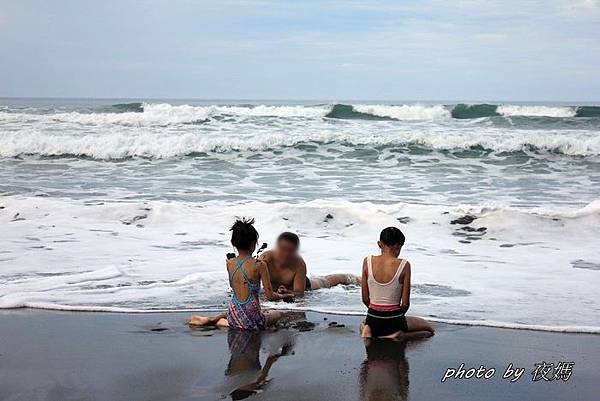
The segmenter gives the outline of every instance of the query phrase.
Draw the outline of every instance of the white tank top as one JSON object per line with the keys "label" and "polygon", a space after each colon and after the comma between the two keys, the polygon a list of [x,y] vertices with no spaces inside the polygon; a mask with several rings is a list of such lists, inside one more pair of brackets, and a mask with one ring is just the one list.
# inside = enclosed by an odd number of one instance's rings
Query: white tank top
{"label": "white tank top", "polygon": [[374,278],[372,266],[372,256],[367,257],[368,275],[368,284],[370,303],[377,306],[396,306],[400,304],[401,300],[403,286],[399,279],[402,272],[407,261],[402,259],[393,278],[388,283],[380,283]]}

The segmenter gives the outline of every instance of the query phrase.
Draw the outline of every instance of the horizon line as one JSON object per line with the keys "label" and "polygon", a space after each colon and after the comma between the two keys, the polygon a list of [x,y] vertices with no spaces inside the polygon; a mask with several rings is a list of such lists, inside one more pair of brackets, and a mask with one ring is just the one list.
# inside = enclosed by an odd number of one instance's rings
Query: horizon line
{"label": "horizon line", "polygon": [[466,102],[471,103],[475,102],[488,103],[516,102],[525,103],[543,102],[572,103],[582,102],[583,103],[596,103],[600,104],[600,100],[576,100],[540,99],[528,100],[506,99],[414,99],[354,98],[253,98],[233,98],[229,97],[219,98],[205,97],[207,98],[195,97],[158,97],[152,96],[146,97],[142,96],[138,97],[109,97],[71,96],[0,96],[0,99],[31,100],[130,100],[134,101],[155,100],[160,100],[167,101],[171,100],[212,101],[236,101],[240,102],[245,101],[258,101],[279,102],[290,101],[313,102],[355,102],[357,101],[370,102],[454,102],[461,103]]}

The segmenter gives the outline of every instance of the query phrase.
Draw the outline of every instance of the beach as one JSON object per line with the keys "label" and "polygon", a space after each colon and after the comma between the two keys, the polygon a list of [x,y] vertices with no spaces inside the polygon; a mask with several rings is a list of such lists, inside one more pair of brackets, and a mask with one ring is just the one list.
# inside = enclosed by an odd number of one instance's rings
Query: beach
{"label": "beach", "polygon": [[[433,338],[400,344],[374,344],[368,363],[364,344],[357,334],[360,318],[326,314],[308,313],[305,320],[316,324],[312,329],[307,324],[262,334],[249,345],[236,338],[230,339],[225,331],[192,330],[184,324],[189,313],[154,313],[130,314],[67,312],[20,309],[0,311],[0,399],[9,401],[124,400],[201,400],[242,399],[249,396],[257,400],[360,400],[364,399],[425,400],[505,400],[508,393],[513,400],[572,400],[591,401],[597,397],[597,362],[600,355],[600,336],[438,324]],[[535,363],[571,361],[575,363],[569,380],[531,381]],[[489,379],[441,379],[449,367],[458,367],[461,362],[468,368],[494,368],[498,371]],[[526,369],[520,379],[513,383],[501,377],[509,363]],[[234,354],[251,359],[258,349],[259,365],[232,362],[228,340],[233,342]],[[261,369],[265,373],[260,387],[249,390],[248,383],[259,381]]]}
{"label": "beach", "polygon": [[0,202],[0,401],[214,401],[219,400],[360,401],[600,401],[600,0],[542,1],[167,1],[28,1],[3,1],[0,10]]}
{"label": "beach", "polygon": [[[428,102],[366,103],[97,99],[0,99],[0,258],[0,400],[209,400],[254,398],[268,400],[344,400],[361,399],[464,400],[547,399],[593,400],[597,393],[600,263],[596,244],[600,233],[600,105],[556,103],[476,104]],[[431,339],[400,344],[373,343],[367,349],[356,332],[365,310],[358,285],[343,285],[311,291],[290,303],[262,301],[263,307],[305,313],[309,322],[256,336],[190,329],[183,322],[193,311],[216,312],[226,309],[231,295],[224,259],[232,249],[230,228],[236,216],[255,217],[260,242],[272,248],[278,235],[286,230],[297,234],[309,277],[348,272],[360,276],[363,257],[381,253],[376,241],[383,227],[398,226],[407,238],[400,255],[411,262],[410,314],[436,323],[437,334]],[[574,362],[569,380],[532,380],[536,362],[563,366]],[[502,377],[508,367],[521,370],[521,377]]]}

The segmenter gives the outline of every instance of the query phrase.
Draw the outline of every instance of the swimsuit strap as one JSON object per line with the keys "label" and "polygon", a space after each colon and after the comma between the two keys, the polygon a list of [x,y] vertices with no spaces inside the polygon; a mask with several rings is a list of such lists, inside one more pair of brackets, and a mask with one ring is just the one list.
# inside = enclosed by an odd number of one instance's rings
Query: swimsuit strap
{"label": "swimsuit strap", "polygon": [[247,256],[241,259],[237,258],[236,259],[236,267],[230,277],[230,283],[232,283],[233,277],[234,277],[236,273],[240,272],[242,275],[245,281],[248,283],[249,279],[243,269],[243,265],[249,260],[250,256]]}
{"label": "swimsuit strap", "polygon": [[[240,259],[238,258],[236,262],[236,267],[230,277],[230,285],[232,288],[233,295],[233,299],[239,304],[244,304],[250,301],[253,294],[258,294],[260,290],[260,287],[255,285],[249,278],[243,269],[244,264],[252,257],[250,255]],[[245,300],[239,300],[233,289],[233,279],[234,275],[239,272],[242,276],[249,289],[249,293]]]}

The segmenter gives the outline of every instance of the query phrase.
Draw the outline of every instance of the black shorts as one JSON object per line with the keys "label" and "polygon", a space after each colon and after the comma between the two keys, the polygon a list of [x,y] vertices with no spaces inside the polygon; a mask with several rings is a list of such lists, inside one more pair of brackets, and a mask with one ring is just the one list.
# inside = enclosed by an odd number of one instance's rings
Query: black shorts
{"label": "black shorts", "polygon": [[305,290],[309,290],[313,289],[311,287],[311,282],[309,278],[307,276],[305,279]]}
{"label": "black shorts", "polygon": [[407,332],[408,328],[406,318],[403,313],[397,310],[393,311],[380,311],[369,308],[365,322],[370,328],[372,337],[379,337],[391,335],[400,331]]}

